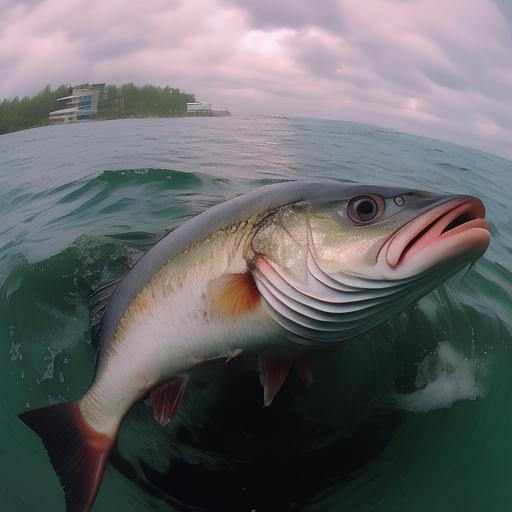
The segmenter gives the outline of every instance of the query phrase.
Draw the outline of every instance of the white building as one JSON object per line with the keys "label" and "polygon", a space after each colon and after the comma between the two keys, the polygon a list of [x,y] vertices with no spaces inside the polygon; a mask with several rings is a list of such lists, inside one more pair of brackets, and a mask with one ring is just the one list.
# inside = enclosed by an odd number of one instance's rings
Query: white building
{"label": "white building", "polygon": [[70,96],[59,98],[58,101],[66,101],[66,107],[49,113],[49,118],[51,123],[60,123],[71,122],[79,120],[90,119],[93,113],[97,112],[98,100],[105,84],[95,84],[91,85],[87,84],[74,87]]}
{"label": "white building", "polygon": [[187,103],[187,113],[192,114],[206,114],[206,115],[211,112],[212,112],[212,105],[204,102],[197,101],[195,102]]}
{"label": "white building", "polygon": [[187,103],[187,115],[208,116],[226,116],[230,115],[229,111],[225,110],[212,109],[212,104],[199,101]]}

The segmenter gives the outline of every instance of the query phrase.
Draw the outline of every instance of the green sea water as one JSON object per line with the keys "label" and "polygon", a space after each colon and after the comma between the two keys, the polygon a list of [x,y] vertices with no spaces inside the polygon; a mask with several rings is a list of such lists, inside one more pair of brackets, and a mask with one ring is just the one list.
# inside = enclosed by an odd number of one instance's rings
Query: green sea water
{"label": "green sea water", "polygon": [[373,511],[408,512],[512,510],[511,460],[512,449],[512,162],[468,148],[354,123],[257,116],[219,118],[121,120],[46,127],[0,136],[0,511],[64,511],[63,494],[40,440],[16,418],[25,409],[79,397],[87,388],[93,375],[95,346],[91,337],[87,298],[102,284],[122,276],[143,252],[169,230],[212,205],[267,183],[310,176],[478,195],[486,205],[493,234],[492,247],[466,275],[458,276],[379,328],[332,351],[318,354],[314,361],[315,383],[308,389],[292,374],[271,407],[264,409],[255,361],[249,357],[231,365],[215,364],[191,385],[178,415],[165,430],[155,423],[148,403],[137,404],[125,419],[94,508],[98,511]]}

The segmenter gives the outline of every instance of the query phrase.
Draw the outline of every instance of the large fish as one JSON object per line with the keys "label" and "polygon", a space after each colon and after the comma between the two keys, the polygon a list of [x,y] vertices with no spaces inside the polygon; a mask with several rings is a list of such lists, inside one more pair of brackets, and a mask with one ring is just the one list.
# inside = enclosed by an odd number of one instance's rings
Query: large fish
{"label": "large fish", "polygon": [[68,511],[87,511],[92,507],[111,448],[125,414],[133,404],[149,394],[157,420],[164,426],[170,421],[184,393],[190,370],[208,360],[258,354],[260,379],[264,389],[264,405],[269,405],[284,381],[292,364],[297,364],[304,381],[311,382],[310,350],[338,343],[368,331],[400,311],[482,255],[491,241],[482,201],[472,196],[444,196],[413,190],[342,183],[328,180],[307,180],[267,186],[214,207],[182,224],[148,251],[118,284],[102,316],[96,374],[90,387],[81,399],[25,412],[19,417],[41,437],[64,489]]}

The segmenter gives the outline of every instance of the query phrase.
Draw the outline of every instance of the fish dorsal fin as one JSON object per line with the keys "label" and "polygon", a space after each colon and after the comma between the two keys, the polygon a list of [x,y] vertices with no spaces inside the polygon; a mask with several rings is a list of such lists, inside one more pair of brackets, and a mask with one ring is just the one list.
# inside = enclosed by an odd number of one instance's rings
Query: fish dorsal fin
{"label": "fish dorsal fin", "polygon": [[157,422],[163,427],[167,426],[173,417],[182,400],[188,381],[188,375],[179,375],[168,380],[161,384],[150,393],[150,398],[154,411],[154,416]]}
{"label": "fish dorsal fin", "polygon": [[260,294],[252,276],[249,272],[237,274],[226,274],[217,279],[214,285],[215,289],[213,304],[216,311],[225,316],[233,318],[248,312],[256,308],[260,302]]}
{"label": "fish dorsal fin", "polygon": [[107,282],[97,288],[91,293],[87,299],[87,305],[90,312],[91,326],[94,330],[100,324],[103,314],[110,299],[119,282],[123,279],[121,278],[120,278]]}
{"label": "fish dorsal fin", "polygon": [[86,303],[89,309],[90,315],[90,322],[94,341],[99,332],[102,319],[107,306],[118,285],[131,271],[141,258],[141,254],[146,252],[164,237],[168,235],[172,230],[166,230],[165,232],[154,234],[143,232],[131,232],[109,235],[110,238],[120,241],[127,250],[126,257],[128,270],[125,270],[120,277],[99,283],[87,298]]}
{"label": "fish dorsal fin", "polygon": [[264,389],[264,407],[269,406],[281,388],[289,373],[292,365],[294,361],[293,357],[285,355],[259,355],[259,372],[260,382]]}

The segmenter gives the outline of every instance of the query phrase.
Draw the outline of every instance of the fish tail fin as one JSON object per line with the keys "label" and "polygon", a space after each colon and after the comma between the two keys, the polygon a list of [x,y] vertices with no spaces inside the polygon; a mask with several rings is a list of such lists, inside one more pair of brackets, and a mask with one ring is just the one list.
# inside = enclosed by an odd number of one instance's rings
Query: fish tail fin
{"label": "fish tail fin", "polygon": [[77,401],[69,401],[64,403],[27,411],[19,415],[20,419],[40,437],[47,451],[54,469],[59,478],[65,493],[67,512],[84,512],[90,510],[97,494],[103,475],[113,439],[93,429],[87,422],[83,416]]}

